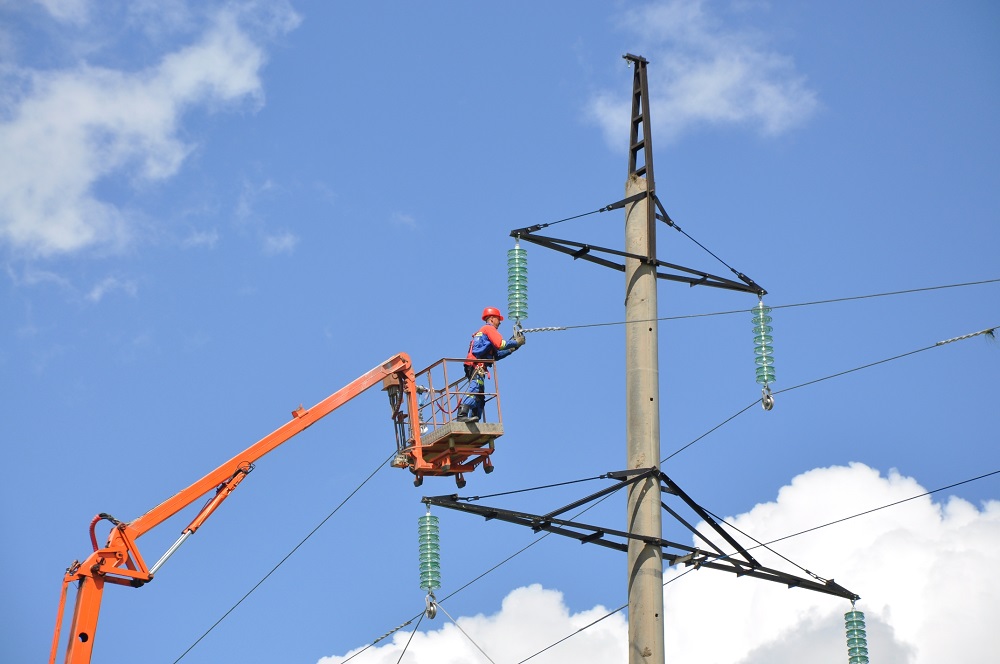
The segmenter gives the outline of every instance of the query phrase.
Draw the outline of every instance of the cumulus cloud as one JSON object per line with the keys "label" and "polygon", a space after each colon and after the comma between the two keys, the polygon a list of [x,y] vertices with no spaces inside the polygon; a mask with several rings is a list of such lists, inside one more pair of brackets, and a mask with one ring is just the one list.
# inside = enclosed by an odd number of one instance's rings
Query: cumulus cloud
{"label": "cumulus cloud", "polygon": [[[118,206],[96,194],[95,187],[103,178],[124,174],[142,181],[162,180],[175,174],[194,147],[180,138],[179,126],[184,113],[195,106],[221,107],[262,101],[261,70],[267,57],[247,27],[247,5],[230,5],[214,14],[208,27],[195,42],[168,54],[154,66],[134,72],[82,64],[65,70],[5,70],[8,86],[6,110],[0,121],[0,240],[22,254],[41,257],[75,252],[92,247],[119,248],[131,240],[130,223]],[[67,16],[85,3],[50,3],[46,6]],[[287,15],[273,19],[277,25],[295,27]]]}
{"label": "cumulus cloud", "polygon": [[[990,626],[1000,620],[1000,610],[994,600],[1000,590],[1000,578],[993,572],[1000,563],[1000,502],[990,500],[981,509],[954,496],[939,504],[928,496],[772,545],[776,551],[819,575],[836,578],[837,582],[862,596],[859,608],[866,613],[872,661],[890,664],[927,664],[943,660],[975,663],[992,661],[1000,638]],[[851,607],[848,603],[815,593],[700,571],[667,586],[667,643],[683,656],[704,650],[705,627],[686,613],[710,610],[716,625],[726,625],[728,638],[710,645],[711,656],[700,661],[751,664],[792,661],[841,662],[846,656],[842,614]],[[886,477],[861,464],[808,471],[780,490],[775,501],[755,506],[751,511],[726,520],[765,542],[925,492],[916,480],[891,471]],[[761,548],[752,552],[763,565],[804,574]],[[671,571],[665,575],[668,580],[681,572]],[[749,547],[754,543],[737,535]]]}
{"label": "cumulus cloud", "polygon": [[[760,33],[727,28],[711,11],[706,0],[671,0],[652,3],[625,13],[622,27],[638,39],[642,54],[653,63],[648,67],[650,103],[654,136],[671,141],[692,128],[707,125],[738,125],[752,127],[763,135],[778,135],[804,122],[818,107],[817,95],[808,85],[805,77],[797,72],[793,59],[770,48]],[[631,109],[631,96],[604,92],[595,96],[588,105],[588,114],[603,127],[609,144],[618,146],[623,131],[627,128]]]}
{"label": "cumulus cloud", "polygon": [[[953,496],[937,502],[926,496],[769,545],[788,559],[863,596],[857,608],[865,612],[871,661],[881,664],[932,664],[943,661],[984,664],[994,661],[1000,645],[1000,608],[995,599],[1000,593],[1000,501],[989,501],[979,507]],[[840,664],[847,659],[843,614],[852,607],[845,599],[709,569],[693,571],[683,567],[664,571],[665,643],[667,661],[712,664]],[[885,477],[863,463],[815,470],[799,475],[779,491],[776,499],[725,520],[764,543],[925,493],[916,480],[892,471]],[[456,620],[494,661],[517,662],[608,613],[602,606],[573,615],[562,603],[560,593],[534,586],[512,591],[497,614]],[[622,616],[616,614],[538,657],[532,662],[625,662],[627,631]],[[415,636],[407,651],[415,653],[413,661],[481,661],[461,632],[447,627]],[[360,664],[396,662],[408,635],[398,633],[391,644],[370,649],[352,660]],[[750,551],[763,565],[805,576],[804,572],[763,548]],[[337,664],[353,653],[321,659],[320,664]],[[738,533],[733,535],[749,548],[757,544]],[[523,634],[525,639],[504,639],[503,634]]]}
{"label": "cumulus cloud", "polygon": [[[440,611],[438,617],[446,622],[440,629],[416,633],[406,650],[409,661],[423,661],[441,664],[463,664],[470,662],[486,661],[479,648],[493,660],[506,662],[519,661],[545,648],[558,638],[571,634],[607,614],[607,610],[600,606],[578,613],[571,613],[563,601],[562,593],[534,585],[513,590],[503,601],[500,611],[490,616],[457,617],[454,624]],[[531,660],[540,664],[550,664],[560,662],[599,662],[610,664],[628,661],[623,645],[627,639],[627,626],[621,614],[614,614],[556,648]],[[405,646],[410,634],[398,631],[390,644],[369,649],[356,657],[353,651],[344,656],[322,657],[317,664],[340,664],[350,657],[357,664],[396,664]]]}

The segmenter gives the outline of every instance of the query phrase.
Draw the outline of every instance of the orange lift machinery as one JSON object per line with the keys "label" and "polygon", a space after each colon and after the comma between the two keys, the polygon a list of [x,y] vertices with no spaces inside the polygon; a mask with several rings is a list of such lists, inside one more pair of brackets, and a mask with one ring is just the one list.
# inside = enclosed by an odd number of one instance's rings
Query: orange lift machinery
{"label": "orange lift machinery", "polygon": [[[494,372],[494,391],[483,394],[490,407],[486,411],[496,422],[458,422],[453,416],[465,395],[464,359],[442,359],[415,375],[409,355],[402,353],[395,355],[307,410],[300,405],[287,423],[149,511],[130,522],[121,522],[105,512],[95,516],[89,527],[93,552],[82,561],[74,561],[64,575],[49,664],[56,662],[69,585],[78,585],[64,662],[68,664],[90,664],[105,583],[138,588],[153,580],[158,570],[240,484],[254,468],[255,462],[305,429],[380,382],[389,399],[397,447],[391,466],[410,470],[418,487],[426,476],[454,476],[459,488],[466,486],[464,475],[482,465],[487,474],[494,469],[490,459],[496,439],[503,434],[498,385]],[[138,538],[204,496],[210,497],[179,537],[152,567],[147,566],[137,546]],[[94,528],[103,519],[113,524],[105,546],[99,547]]]}

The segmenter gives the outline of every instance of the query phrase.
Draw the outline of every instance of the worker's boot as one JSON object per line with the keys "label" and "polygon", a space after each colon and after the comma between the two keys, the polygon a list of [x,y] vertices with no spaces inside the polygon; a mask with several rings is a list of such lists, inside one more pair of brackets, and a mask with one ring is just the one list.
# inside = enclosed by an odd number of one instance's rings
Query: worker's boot
{"label": "worker's boot", "polygon": [[477,422],[479,419],[478,415],[470,414],[470,406],[463,404],[459,406],[457,414],[457,421],[462,422]]}

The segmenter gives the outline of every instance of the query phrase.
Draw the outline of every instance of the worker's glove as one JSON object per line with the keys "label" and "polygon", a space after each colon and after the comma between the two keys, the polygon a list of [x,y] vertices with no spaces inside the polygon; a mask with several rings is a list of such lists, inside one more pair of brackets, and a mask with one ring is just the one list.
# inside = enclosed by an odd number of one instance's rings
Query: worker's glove
{"label": "worker's glove", "polygon": [[514,335],[513,339],[516,341],[519,347],[524,345],[526,340],[524,335],[521,331],[517,331]]}
{"label": "worker's glove", "polygon": [[505,345],[505,349],[513,351],[519,348],[522,344],[517,341],[516,337],[512,337],[507,340]]}

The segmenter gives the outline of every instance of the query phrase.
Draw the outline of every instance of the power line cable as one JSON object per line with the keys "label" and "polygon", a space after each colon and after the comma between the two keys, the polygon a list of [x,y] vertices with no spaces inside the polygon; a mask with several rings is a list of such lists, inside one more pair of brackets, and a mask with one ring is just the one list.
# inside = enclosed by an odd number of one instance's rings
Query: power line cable
{"label": "power line cable", "polygon": [[[852,369],[814,380],[781,390],[775,393],[785,392],[800,388],[805,386],[814,384],[836,377],[844,375],[877,365],[882,364],[927,350],[939,347],[943,345],[970,338],[981,335],[993,336],[997,327],[993,327],[982,330],[978,332],[968,334],[941,341],[929,346],[875,362],[871,363]],[[486,576],[505,564],[528,549],[537,544],[552,533],[545,533],[537,538],[527,545],[523,547],[495,565],[481,574],[466,583],[442,599],[441,602],[449,599]],[[761,401],[757,400],[752,402],[734,414],[696,438],[669,455],[661,461],[661,465],[674,456],[685,450],[715,431],[742,414]],[[608,476],[605,474],[603,475],[563,482],[522,489],[506,492],[466,498],[462,498],[461,500],[469,500],[467,501],[478,500],[484,498],[494,497],[519,493],[536,490],[544,488],[549,488],[598,479],[602,479]],[[363,649],[346,660],[345,659],[345,664],[352,659],[376,644],[376,643],[408,625],[412,623],[413,620],[417,618],[415,615],[414,617],[392,630],[374,640]],[[925,495],[956,486],[983,478],[993,474],[1000,473],[1000,471],[997,471],[975,478],[944,487],[921,495]],[[604,500],[615,494],[611,493],[594,502],[573,517],[575,519]],[[830,525],[838,522],[832,522],[831,524],[827,524],[805,531],[769,542],[767,544],[771,544],[793,536],[807,532]],[[591,624],[595,624],[601,620],[621,610],[626,607],[623,606]],[[786,558],[788,562],[799,567],[809,574],[816,576],[816,575]],[[544,652],[543,650],[520,662],[517,664],[520,664]],[[571,634],[560,641],[548,647],[550,648],[573,636]],[[587,628],[585,626],[573,634],[575,634]],[[920,496],[914,496],[913,498],[905,499],[907,500],[911,500]],[[848,517],[845,519],[841,519],[840,521],[846,520],[853,517]],[[882,509],[889,506],[884,506],[880,508],[875,509]],[[772,550],[776,555],[782,555]],[[767,546],[765,544],[761,544],[758,546]],[[374,473],[368,477],[369,480]],[[747,537],[752,537],[744,533]],[[674,580],[681,577],[677,576]],[[364,482],[368,482],[367,478]],[[621,486],[625,486],[624,482]],[[360,487],[354,491],[356,492]],[[906,502],[905,501],[898,501],[900,502]],[[342,506],[345,503],[341,503]],[[854,516],[860,516],[860,514]]]}
{"label": "power line cable", "polygon": [[[879,293],[779,305],[768,305],[772,310],[810,306],[908,294],[946,289],[988,284],[1000,282],[1000,278],[986,280],[943,285]],[[556,326],[521,329],[524,333],[559,331],[597,327],[624,325],[632,323],[647,323],[655,321],[668,321],[748,313],[750,309],[740,309],[723,311],[662,317],[657,318],[632,321],[619,321],[563,326]]]}
{"label": "power line cable", "polygon": [[588,624],[579,628],[575,631],[529,656],[521,660],[516,664],[523,664],[528,661],[564,642],[615,614],[627,608],[628,604],[626,603],[600,617]]}
{"label": "power line cable", "polygon": [[607,206],[606,207],[588,212],[575,215],[555,221],[533,225],[519,230],[522,231],[533,232],[539,230],[567,221],[576,219],[606,211],[612,207]]}
{"label": "power line cable", "polygon": [[862,512],[817,526],[769,541],[767,545],[773,544],[788,539],[846,521],[923,497],[959,486],[1000,474],[1000,470],[996,470],[975,477],[932,490]]}
{"label": "power line cable", "polygon": [[479,496],[461,497],[457,497],[456,500],[470,502],[477,501],[486,498],[490,498],[516,494],[526,492],[549,488],[553,488],[578,483],[607,478],[607,473],[602,475],[550,484],[491,494]]}
{"label": "power line cable", "polygon": [[[508,562],[528,549],[534,546],[550,535],[552,534],[547,532],[538,537],[527,545],[516,551],[503,560],[493,566],[472,579],[438,601],[438,605],[461,592]],[[419,616],[414,616],[402,624],[379,637],[367,645],[361,650],[344,660],[343,664],[345,664],[365,651],[373,646],[380,641],[413,622]]]}
{"label": "power line cable", "polygon": [[[933,345],[860,366],[774,392],[775,395],[810,385],[899,359],[944,345],[982,335],[994,336],[995,327],[937,342]],[[490,494],[455,498],[459,501],[473,502],[484,499],[511,495],[607,478],[608,474],[590,477]],[[759,399],[754,401],[691,441],[681,447],[660,461],[662,464],[698,442],[759,403]]]}
{"label": "power line cable", "polygon": [[845,371],[780,390],[775,391],[774,394],[786,392],[844,375],[899,359],[948,344],[982,335],[993,337],[998,326],[994,326],[980,331],[937,342],[932,345],[858,367]]}
{"label": "power line cable", "polygon": [[[437,602],[439,606],[441,602],[446,601],[501,567],[511,560],[539,543],[552,534],[551,532],[545,532],[528,544],[505,558],[447,595]],[[418,616],[414,617],[379,637],[350,657],[344,660],[344,664],[373,646],[378,642],[413,622]],[[616,490],[594,501],[588,506],[576,513],[572,518],[576,519],[617,492]],[[626,484],[622,483],[620,488],[625,488]]]}
{"label": "power line cable", "polygon": [[248,591],[177,658],[172,664],[176,664],[182,659],[202,640],[259,587],[335,514],[376,474],[396,455],[393,453],[379,464],[348,496],[316,526],[290,551]]}
{"label": "power line cable", "polygon": [[[770,548],[769,545],[820,529],[825,527],[863,516],[868,514],[958,486],[980,480],[1000,473],[1000,469],[991,472],[916,495],[821,525],[763,543],[721,519],[710,511],[705,510],[715,518],[755,541],[757,545],[746,550],[750,550],[762,547],[766,548],[815,578],[826,581],[808,570],[798,565],[784,556]],[[613,610],[535,653],[517,663],[522,664],[560,644],[595,625],[609,617],[627,608],[627,603]],[[663,587],[698,569],[696,566],[689,569],[663,583]],[[719,560],[735,555],[731,553]]]}
{"label": "power line cable", "polygon": [[[738,531],[759,543],[755,546],[747,547],[748,551],[758,548],[765,547],[815,578],[823,579],[768,547],[772,544],[891,507],[929,495],[943,491],[999,474],[1000,469],[957,482],[878,507],[762,543],[742,531]],[[452,597],[540,542],[551,534],[547,532],[448,595],[442,601]],[[517,663],[522,664],[563,642],[609,617],[627,608],[627,604],[619,607]],[[373,646],[381,640],[411,623],[418,617],[415,616],[406,622],[376,639],[364,648],[345,660],[344,664]],[[664,583],[664,587],[697,569],[693,567]],[[612,494],[608,494],[573,517],[575,519]],[[731,527],[735,527],[721,519],[710,511],[706,510],[715,518]],[[734,555],[730,553],[719,560]]]}
{"label": "power line cable", "polygon": [[826,583],[827,579],[823,578],[802,566],[780,553],[771,548],[768,544],[763,543],[739,528],[720,517],[707,508],[703,509],[718,522],[726,525],[755,542],[757,546],[752,548],[757,548],[762,547],[781,558],[790,564],[819,581]]}
{"label": "power line cable", "polygon": [[404,647],[397,661],[397,664],[400,663],[408,648],[422,621],[424,613],[422,613],[418,621],[413,630],[410,634]]}
{"label": "power line cable", "polygon": [[[706,511],[719,521],[735,529],[759,544],[745,549],[748,551],[764,547],[816,578],[822,578],[797,564],[770,548],[770,545],[824,528],[933,494],[1000,474],[1000,469],[957,482],[842,518],[762,543],[706,509]],[[522,664],[545,652],[628,607],[626,603],[533,654],[517,663]],[[451,597],[508,561],[541,541],[552,533],[545,533],[527,546],[516,552],[489,570],[449,595]],[[354,655],[345,660],[345,664],[349,661],[389,635],[411,623],[417,616],[380,637]],[[697,569],[692,567],[664,583],[664,587]],[[734,555],[731,553],[723,558]]]}
{"label": "power line cable", "polygon": [[[522,664],[560,644],[606,619],[611,616],[622,611],[628,607],[628,602],[612,610],[588,624],[578,629],[572,633],[547,646],[541,650],[518,662],[517,664]],[[697,569],[696,567],[692,567],[687,570],[663,583],[663,588]]]}
{"label": "power line cable", "polygon": [[476,647],[491,664],[496,664],[492,658],[486,653],[458,623],[439,603],[437,605],[445,614],[462,634]]}
{"label": "power line cable", "polygon": [[[982,335],[993,338],[999,325],[976,332],[940,341],[928,346],[830,375],[809,381],[773,392],[775,395],[797,389],[868,368],[883,364],[948,344]],[[681,452],[685,450],[745,412],[762,401],[758,399],[744,407],[740,410],[661,460],[661,465]]]}
{"label": "power line cable", "polygon": [[739,411],[683,446],[660,461],[661,465],[684,450],[690,447],[748,410],[759,403],[760,399],[752,402]]}

